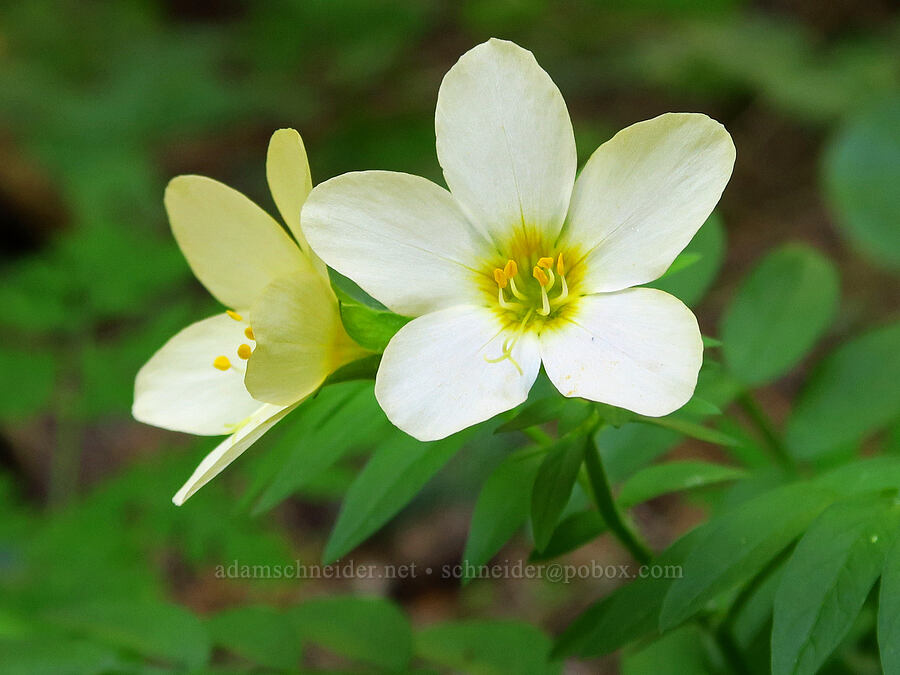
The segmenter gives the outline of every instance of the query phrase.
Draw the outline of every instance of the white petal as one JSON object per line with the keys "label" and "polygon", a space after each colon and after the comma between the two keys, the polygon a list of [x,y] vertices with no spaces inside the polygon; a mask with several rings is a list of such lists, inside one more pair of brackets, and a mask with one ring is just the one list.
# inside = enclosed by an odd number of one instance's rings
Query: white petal
{"label": "white petal", "polygon": [[584,255],[584,287],[587,292],[614,291],[649,282],[661,276],[705,221],[718,201],[730,177],[735,159],[735,149],[730,136],[721,124],[703,114],[667,114],[627,127],[595,151],[577,180],[562,241]]}
{"label": "white petal", "polygon": [[540,338],[542,359],[549,378],[564,396],[585,398],[624,408],[649,416],[663,416],[680,408],[693,394],[702,360],[702,341],[696,318],[679,300],[661,291],[643,288],[636,288],[614,293],[583,297],[571,321],[545,329]]}
{"label": "white petal", "polygon": [[315,187],[302,210],[304,230],[313,249],[328,265],[353,280],[371,295],[395,312],[411,317],[465,302],[485,302],[485,296],[478,289],[476,279],[479,275],[469,266],[478,265],[489,245],[470,226],[449,193],[426,179],[408,174],[380,171],[346,173]]}
{"label": "white petal", "polygon": [[277,130],[270,139],[267,153],[266,174],[271,193],[281,215],[291,232],[300,244],[304,251],[308,251],[308,246],[301,228],[300,217],[301,209],[312,188],[311,176],[306,151],[300,134],[294,129],[285,128]]}
{"label": "white petal", "polygon": [[272,281],[299,268],[308,267],[310,263],[280,225],[264,211],[242,194],[217,181],[199,176],[178,176],[166,188],[165,203],[174,235],[195,275],[217,299],[227,306],[238,309],[248,309],[257,295]]}
{"label": "white petal", "polygon": [[174,496],[172,500],[174,504],[179,506],[222,471],[257,440],[297,406],[299,402],[287,407],[276,406],[265,404],[258,408],[255,412],[238,431],[224,440],[202,460],[190,478]]}
{"label": "white petal", "polygon": [[512,331],[505,330],[493,313],[481,308],[460,306],[425,315],[407,324],[394,336],[384,353],[376,378],[375,393],[379,403],[393,424],[421,441],[437,440],[508,410],[523,402],[536,378],[540,364],[538,343],[534,334],[526,333],[515,343],[512,355],[521,372],[512,361],[487,362],[502,355],[502,344]]}
{"label": "white petal", "polygon": [[[136,377],[133,416],[141,422],[172,430],[201,435],[215,435],[231,433],[235,426],[259,408],[260,402],[252,399],[244,384],[243,363],[236,354],[237,347],[249,341],[244,332],[246,324],[223,313],[192,324],[178,333],[159,349],[141,369]],[[228,357],[234,367],[225,371],[214,368],[213,361],[220,355]]]}
{"label": "white petal", "polygon": [[465,53],[445,76],[439,91],[436,112],[437,153],[448,187],[474,223],[502,243],[513,227],[535,226],[546,232],[551,243],[555,239],[564,221],[574,183],[577,161],[573,130],[564,99],[550,77],[537,63],[532,53],[510,42],[492,39]]}
{"label": "white petal", "polygon": [[337,302],[330,287],[323,278],[315,274],[287,276],[269,285],[260,296],[250,312],[257,345],[249,361],[245,383],[255,398],[271,403],[287,405],[314,392],[329,374],[349,361],[362,356],[362,350],[352,342],[345,332],[339,314]]}

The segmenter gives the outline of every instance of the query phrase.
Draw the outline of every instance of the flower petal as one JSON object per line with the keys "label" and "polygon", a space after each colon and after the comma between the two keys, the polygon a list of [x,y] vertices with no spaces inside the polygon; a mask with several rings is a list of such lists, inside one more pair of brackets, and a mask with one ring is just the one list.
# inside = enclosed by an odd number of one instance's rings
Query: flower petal
{"label": "flower petal", "polygon": [[477,307],[458,306],[422,316],[403,327],[392,339],[384,353],[376,378],[375,393],[379,403],[393,424],[421,441],[437,440],[510,409],[523,402],[536,378],[541,363],[536,337],[526,332],[514,345],[511,355],[521,370],[509,359],[493,363],[487,361],[501,356],[503,342],[510,334],[491,311]]}
{"label": "flower petal", "polygon": [[735,149],[730,136],[721,124],[702,114],[670,113],[627,127],[595,151],[576,182],[562,241],[584,254],[584,286],[588,292],[614,291],[649,282],[660,277],[688,243],[713,210],[730,178],[735,158]]}
{"label": "flower petal", "polygon": [[299,404],[299,402],[287,407],[275,406],[267,404],[262,405],[238,431],[224,440],[202,460],[190,478],[173,497],[173,503],[179,506],[222,471],[248,448]]}
{"label": "flower petal", "polygon": [[217,181],[202,176],[178,176],[166,187],[165,204],[174,235],[195,275],[217,299],[227,306],[238,309],[249,308],[256,296],[273,280],[310,264],[301,251],[277,222],[244,195]]}
{"label": "flower petal", "polygon": [[267,153],[266,174],[269,187],[277,207],[284,221],[305,253],[309,248],[301,229],[300,218],[301,209],[312,188],[312,184],[306,150],[300,135],[295,129],[286,128],[275,131],[270,140]]}
{"label": "flower petal", "polygon": [[542,361],[549,378],[564,396],[576,396],[617,406],[650,416],[662,416],[677,410],[692,397],[702,360],[702,341],[696,318],[679,300],[661,291],[643,288],[635,288],[613,293],[583,297],[571,321],[545,330],[540,337]]}
{"label": "flower petal", "polygon": [[136,377],[133,416],[141,422],[172,430],[201,435],[214,435],[231,433],[237,425],[262,405],[250,396],[244,384],[242,368],[236,366],[222,372],[212,365],[217,356],[225,356],[234,364],[242,363],[236,353],[237,347],[249,341],[244,332],[247,324],[223,313],[192,324],[179,332],[157,351],[141,369]]}
{"label": "flower petal", "polygon": [[316,186],[304,206],[302,214],[304,230],[313,249],[328,265],[351,279],[393,311],[408,316],[415,316],[453,305],[486,300],[477,285],[478,273],[472,269],[485,254],[489,244],[472,229],[448,192],[426,179],[407,174],[381,171],[366,171],[344,174]]}
{"label": "flower petal", "polygon": [[439,91],[436,112],[437,153],[448,186],[472,221],[501,243],[515,226],[538,226],[553,242],[563,224],[574,184],[577,161],[574,134],[566,106],[561,94],[549,75],[538,65],[532,53],[511,42],[492,39],[465,53],[445,76]]}
{"label": "flower petal", "polygon": [[328,283],[318,274],[294,275],[273,282],[261,294],[251,310],[252,326],[257,345],[249,361],[245,382],[248,389],[259,400],[282,405],[287,405],[314,392],[329,374],[342,365],[362,355],[362,350],[351,341],[344,330],[339,314],[337,302]]}

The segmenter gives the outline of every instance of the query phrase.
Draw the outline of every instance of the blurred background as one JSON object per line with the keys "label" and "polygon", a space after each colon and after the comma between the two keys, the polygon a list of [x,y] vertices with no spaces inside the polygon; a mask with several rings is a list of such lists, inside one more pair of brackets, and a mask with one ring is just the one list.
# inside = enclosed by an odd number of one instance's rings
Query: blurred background
{"label": "blurred background", "polygon": [[[900,18],[890,0],[618,0],[613,2],[518,0],[415,1],[31,1],[0,3],[0,374],[0,672],[161,672],[214,664],[224,671],[296,663],[300,652],[280,617],[310,599],[373,593],[392,602],[376,609],[417,628],[453,618],[508,618],[529,622],[555,635],[588,603],[621,582],[594,578],[567,585],[525,580],[477,581],[463,587],[457,579],[287,581],[220,578],[217,565],[319,563],[343,494],[364,461],[373,439],[336,440],[323,431],[313,438],[290,420],[180,509],[171,505],[171,496],[215,442],[144,427],[129,418],[134,376],[145,360],[177,329],[219,310],[191,275],[169,232],[161,199],[167,179],[185,172],[225,181],[275,213],[265,182],[265,149],[274,128],[294,126],[304,137],[315,182],[358,168],[400,170],[442,181],[434,150],[433,113],[440,78],[464,51],[494,35],[530,48],[559,86],[571,110],[581,162],[617,129],[667,111],[702,111],[726,124],[739,150],[735,173],[720,205],[705,276],[691,298],[705,335],[718,336],[717,321],[738,283],[768,249],[788,241],[804,241],[833,259],[840,271],[842,295],[837,322],[819,349],[823,351],[900,307],[898,193],[900,130]],[[464,448],[393,521],[344,559],[438,567],[459,562],[479,485],[508,447],[496,440]],[[336,636],[326,633],[304,641],[303,661],[308,668],[384,667],[383,644],[357,645],[358,631]],[[649,539],[659,548],[704,517],[704,501],[662,498],[641,508],[638,517]],[[342,442],[341,461],[312,476],[272,488],[272,477],[298,437],[326,448]],[[781,420],[805,372],[803,367],[761,393],[765,408]],[[566,558],[575,562],[628,560],[614,542],[601,539]],[[567,672],[619,672],[617,658],[567,664]],[[499,555],[512,561],[527,558],[530,548],[524,537]],[[714,450],[693,441],[671,451],[682,456],[705,456]],[[365,401],[356,414],[378,416]]]}

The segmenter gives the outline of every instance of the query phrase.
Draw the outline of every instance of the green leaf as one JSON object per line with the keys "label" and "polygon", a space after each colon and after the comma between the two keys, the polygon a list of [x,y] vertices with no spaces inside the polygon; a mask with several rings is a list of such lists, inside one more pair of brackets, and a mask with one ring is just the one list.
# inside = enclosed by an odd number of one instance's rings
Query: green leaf
{"label": "green leaf", "polygon": [[769,561],[790,544],[829,503],[833,497],[832,493],[805,483],[797,483],[775,489],[744,503],[714,519],[704,529],[705,535],[685,559],[683,578],[676,580],[667,595],[660,618],[660,628],[666,630],[674,627],[703,609],[710,600],[755,576]]}
{"label": "green leaf", "polygon": [[882,569],[885,551],[900,520],[900,505],[895,504],[892,497],[870,496],[861,499],[835,504],[821,514],[801,539],[786,566],[775,596],[772,638],[772,675],[805,675],[817,672],[850,629]]}
{"label": "green leaf", "polygon": [[269,449],[272,459],[267,458],[272,473],[269,483],[254,505],[253,514],[257,515],[270,509],[317,478],[355,448],[370,447],[384,440],[388,434],[398,435],[376,403],[371,383],[348,382],[323,389],[315,398],[308,401],[298,410],[298,417],[279,438],[275,446]]}
{"label": "green leaf", "polygon": [[11,640],[0,637],[0,671],[7,675],[103,675],[116,672],[125,672],[122,661],[112,648],[92,642],[65,638],[58,635],[44,635],[24,640]]}
{"label": "green leaf", "polygon": [[76,634],[99,642],[131,651],[146,657],[190,668],[201,668],[208,662],[210,653],[209,637],[204,626],[197,617],[181,607],[135,599],[125,600],[99,600],[75,606],[55,609],[46,615],[47,620]]}
{"label": "green leaf", "polygon": [[340,308],[341,318],[348,335],[363,348],[378,353],[383,352],[391,338],[405,325],[412,319],[388,311],[375,309],[361,304],[344,302],[340,302]]}
{"label": "green leaf", "polygon": [[329,375],[323,383],[322,386],[350,381],[365,380],[374,380],[381,360],[382,354],[373,354],[351,362],[342,366]]}
{"label": "green leaf", "polygon": [[841,231],[857,249],[878,263],[890,269],[900,270],[900,228],[896,227],[900,219],[900,137],[897,133],[897,120],[900,115],[900,98],[895,97],[880,105],[866,111],[852,119],[835,135],[824,156],[824,182],[828,199],[837,216],[837,222]]}
{"label": "green leaf", "polygon": [[443,440],[429,443],[420,442],[409,436],[401,435],[392,442],[382,444],[374,453],[348,490],[334,528],[327,543],[323,557],[326,564],[336,560],[354,548],[382,526],[411,500],[428,481],[460,448],[474,434],[470,429]]}
{"label": "green leaf", "polygon": [[591,413],[591,405],[583,400],[566,398],[560,395],[552,395],[526,404],[515,416],[498,427],[494,433],[503,433],[521,430],[534,426],[557,420],[564,415],[586,416]]}
{"label": "green leaf", "polygon": [[584,457],[585,447],[584,436],[561,441],[549,450],[537,472],[531,493],[531,513],[534,539],[537,550],[543,550],[547,544],[559,519],[569,500]]}
{"label": "green leaf", "polygon": [[[486,480],[479,494],[473,513],[463,559],[476,569],[490,560],[524,523],[529,513],[532,486],[544,456],[543,452],[536,448],[525,448],[506,457]],[[470,565],[463,565],[466,571]]]}
{"label": "green leaf", "polygon": [[51,354],[38,351],[28,351],[4,347],[0,352],[0,369],[4,374],[4,380],[8,383],[2,389],[0,396],[0,421],[11,423],[22,420],[43,411],[49,406],[53,397],[57,366]]}
{"label": "green leaf", "polygon": [[387,600],[374,597],[330,596],[307,601],[288,611],[297,635],[303,644],[311,642],[350,659],[397,671],[406,669],[412,656],[412,636],[409,620],[399,608]]}
{"label": "green leaf", "polygon": [[641,415],[636,415],[633,420],[642,423],[662,427],[705,442],[725,446],[736,446],[740,444],[738,440],[731,436],[722,432],[682,418],[670,415],[670,416],[654,418]]}
{"label": "green leaf", "polygon": [[900,490],[900,458],[892,455],[860,459],[836,468],[814,479],[815,484],[842,496],[851,496],[868,492],[875,492],[889,490]]}
{"label": "green leaf", "polygon": [[649,287],[660,289],[673,295],[689,306],[693,306],[702,299],[718,274],[724,259],[726,235],[721,219],[717,214],[713,212],[682,253],[678,256],[664,276],[649,285]]}
{"label": "green leaf", "polygon": [[807,354],[828,327],[835,314],[839,297],[838,275],[831,261],[807,245],[789,244],[770,252],[742,283],[724,315],[721,326],[724,359],[729,369],[748,385],[756,386],[773,381],[790,370]]}
{"label": "green leaf", "polygon": [[658,578],[647,577],[638,579],[616,589],[609,595],[590,607],[570,624],[558,639],[553,651],[554,656],[590,658],[610,653],[639,638],[657,633],[661,607],[674,579],[678,578],[684,558],[702,536],[703,529],[697,529],[685,535],[654,559],[653,563],[661,572]]}
{"label": "green leaf", "polygon": [[297,668],[301,657],[301,643],[296,639],[294,628],[290,620],[285,614],[266,606],[249,607],[227,610],[214,615],[207,619],[206,625],[214,645],[238,655],[253,663],[273,669],[290,670]]}
{"label": "green leaf", "polygon": [[544,549],[540,551],[534,550],[529,557],[529,562],[539,562],[551,559],[579,548],[583,545],[604,533],[607,528],[603,519],[597,511],[590,510],[573,513],[562,519],[556,527]]}
{"label": "green leaf", "polygon": [[738,479],[747,474],[741,469],[703,461],[675,461],[649,467],[638,472],[624,483],[617,497],[618,503],[625,509],[667,493],[691,489]]}
{"label": "green leaf", "polygon": [[787,425],[786,440],[788,447],[795,456],[802,459],[812,459],[861,440],[894,420],[900,412],[900,321],[896,321],[845,343],[817,365],[798,398]]}
{"label": "green leaf", "polygon": [[532,625],[517,621],[468,620],[444,623],[433,625],[418,632],[415,638],[415,653],[421,659],[438,664],[455,672],[462,672],[471,675],[506,675],[513,672],[519,675],[547,675],[560,673],[561,664],[551,662],[549,657],[551,644],[549,638]]}
{"label": "green leaf", "polygon": [[878,617],[877,634],[881,660],[884,672],[890,675],[900,673],[900,537],[897,537],[893,544],[887,551],[885,558],[879,592]]}
{"label": "green leaf", "polygon": [[667,634],[631,653],[627,653],[623,656],[621,670],[622,675],[645,675],[649,673],[656,675],[707,675],[710,671],[707,666],[703,632],[698,625],[687,625]]}

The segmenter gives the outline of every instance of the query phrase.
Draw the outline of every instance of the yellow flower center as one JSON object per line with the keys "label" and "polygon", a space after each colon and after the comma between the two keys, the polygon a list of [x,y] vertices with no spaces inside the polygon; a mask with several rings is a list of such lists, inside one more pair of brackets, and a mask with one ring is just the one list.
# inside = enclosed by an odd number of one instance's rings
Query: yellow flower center
{"label": "yellow flower center", "polygon": [[514,237],[506,248],[512,255],[490,271],[491,285],[491,303],[505,325],[512,329],[503,342],[501,355],[496,358],[485,357],[488,362],[496,363],[508,360],[522,373],[521,368],[512,357],[513,348],[523,333],[528,329],[542,330],[548,323],[561,319],[568,313],[579,296],[572,284],[578,285],[582,270],[579,265],[574,269],[569,268],[570,261],[578,259],[572,251],[555,250],[555,246],[545,246],[540,237],[524,233]]}

